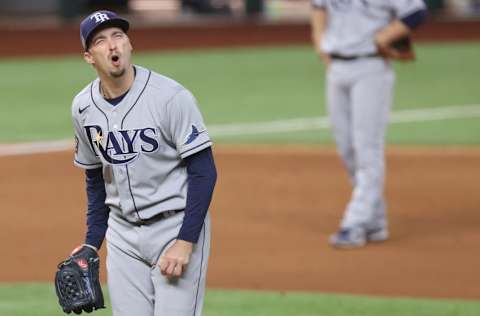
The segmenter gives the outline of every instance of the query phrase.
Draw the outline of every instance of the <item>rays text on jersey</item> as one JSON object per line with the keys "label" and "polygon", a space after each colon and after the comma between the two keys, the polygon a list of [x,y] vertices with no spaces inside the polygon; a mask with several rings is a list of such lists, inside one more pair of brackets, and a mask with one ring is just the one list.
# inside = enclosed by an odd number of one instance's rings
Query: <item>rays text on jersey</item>
{"label": "rays text on jersey", "polygon": [[101,156],[107,163],[117,165],[122,164],[126,164],[136,159],[141,152],[148,153],[154,152],[159,148],[159,144],[156,139],[157,133],[156,129],[150,127],[139,129],[112,131],[107,131],[105,135],[100,126],[96,125],[84,126],[86,135],[92,149],[97,156]]}

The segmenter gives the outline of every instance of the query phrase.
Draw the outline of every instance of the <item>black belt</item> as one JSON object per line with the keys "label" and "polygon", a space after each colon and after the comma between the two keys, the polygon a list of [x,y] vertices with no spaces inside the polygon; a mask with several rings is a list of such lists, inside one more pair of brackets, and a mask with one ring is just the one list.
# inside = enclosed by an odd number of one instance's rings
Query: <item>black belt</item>
{"label": "black belt", "polygon": [[364,58],[369,58],[377,57],[381,56],[377,53],[374,53],[365,55],[347,56],[333,53],[329,55],[331,56],[330,57],[335,60],[351,61]]}
{"label": "black belt", "polygon": [[184,209],[180,209],[182,210],[172,210],[164,211],[153,216],[147,219],[140,219],[135,222],[129,222],[132,224],[136,226],[150,225],[151,224],[165,219],[173,216],[179,213],[184,211]]}

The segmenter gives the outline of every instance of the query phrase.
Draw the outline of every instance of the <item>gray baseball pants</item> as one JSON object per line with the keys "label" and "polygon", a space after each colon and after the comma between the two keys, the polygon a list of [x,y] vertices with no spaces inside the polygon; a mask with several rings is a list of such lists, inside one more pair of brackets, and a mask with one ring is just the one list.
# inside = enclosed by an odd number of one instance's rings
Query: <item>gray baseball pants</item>
{"label": "gray baseball pants", "polygon": [[332,125],[333,135],[340,155],[348,171],[353,188],[351,199],[346,208],[341,224],[342,228],[361,226],[370,229],[387,227],[386,208],[384,194],[385,163],[384,152],[385,133],[393,98],[395,76],[390,64],[381,58],[362,58],[357,60],[347,61],[334,60],[327,73],[327,107]]}
{"label": "gray baseball pants", "polygon": [[190,262],[181,277],[175,281],[170,281],[161,273],[157,263],[160,256],[174,241],[183,222],[184,213],[182,212],[149,225],[135,226],[118,217],[115,213],[111,211],[107,233],[107,262],[108,284],[113,312],[113,316],[201,316],[204,298],[207,267],[210,247],[210,219],[207,215],[198,243],[194,247]]}

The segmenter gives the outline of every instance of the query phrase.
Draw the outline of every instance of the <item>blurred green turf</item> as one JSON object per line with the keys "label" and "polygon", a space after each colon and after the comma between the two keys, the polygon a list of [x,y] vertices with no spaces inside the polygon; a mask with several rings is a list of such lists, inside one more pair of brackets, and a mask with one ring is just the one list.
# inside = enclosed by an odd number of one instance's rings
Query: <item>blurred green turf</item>
{"label": "blurred green turf", "polygon": [[[208,125],[219,124],[262,121],[325,115],[323,68],[309,46],[293,46],[291,47],[203,50],[184,52],[140,53],[135,55],[134,62],[176,79],[192,91],[199,101]],[[0,92],[2,99],[0,106],[0,142],[11,142],[71,138],[70,106],[73,96],[95,77],[93,69],[82,61],[81,56],[69,57],[0,60]],[[473,104],[480,104],[480,90],[478,84],[480,43],[465,43],[461,44],[418,44],[418,62],[411,64],[396,64],[398,82],[394,110]],[[480,117],[424,123],[397,124],[390,129],[388,140],[393,143],[448,144],[480,144]],[[294,142],[311,143],[332,142],[328,131],[313,131],[218,138],[219,142],[274,143]]]}
{"label": "blurred green turf", "polygon": [[[292,293],[241,291],[234,291],[208,290],[205,302],[204,311],[205,316],[311,316],[386,316],[476,316],[480,314],[480,302],[453,300],[397,299],[366,297],[343,295],[330,295],[314,293]],[[48,284],[0,284],[0,315],[11,316],[47,316],[64,315],[57,303],[53,286]],[[111,315],[111,306],[107,298],[107,309],[98,311],[91,315],[101,316]]]}

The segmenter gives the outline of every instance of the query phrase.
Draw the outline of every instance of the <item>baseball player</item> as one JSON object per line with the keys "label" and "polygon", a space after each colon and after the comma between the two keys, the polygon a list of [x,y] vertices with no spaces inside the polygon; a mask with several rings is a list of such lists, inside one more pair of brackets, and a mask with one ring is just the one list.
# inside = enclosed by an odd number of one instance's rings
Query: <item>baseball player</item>
{"label": "baseball player", "polygon": [[407,60],[415,57],[410,49],[396,49],[394,43],[401,39],[409,44],[409,33],[425,19],[426,7],[422,0],[313,0],[312,25],[313,42],[317,53],[327,67],[326,82],[326,102],[338,151],[348,171],[353,187],[351,199],[346,207],[339,231],[330,237],[330,244],[335,247],[347,248],[364,246],[371,241],[385,241],[389,235],[384,194],[384,140],[387,121],[392,103],[395,77],[390,64],[390,59],[400,59]]}
{"label": "baseball player", "polygon": [[128,36],[129,22],[110,11],[96,11],[81,21],[80,31],[85,61],[95,69],[98,78],[86,86],[73,100],[72,112],[76,143],[74,164],[86,170],[86,188],[88,200],[86,243],[75,254],[99,249],[106,235],[108,284],[114,316],[148,315],[191,316],[201,315],[205,288],[205,279],[209,255],[211,226],[208,211],[216,179],[216,171],[211,149],[212,144],[194,97],[187,89],[173,80],[131,63],[132,46]]}

